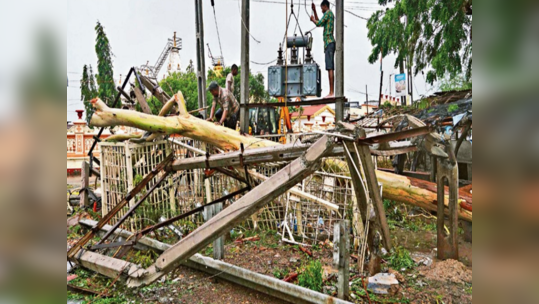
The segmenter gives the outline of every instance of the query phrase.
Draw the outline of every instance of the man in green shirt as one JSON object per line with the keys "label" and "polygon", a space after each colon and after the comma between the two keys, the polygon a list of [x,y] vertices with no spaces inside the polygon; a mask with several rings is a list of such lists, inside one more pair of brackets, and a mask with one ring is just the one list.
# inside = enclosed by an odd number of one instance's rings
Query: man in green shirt
{"label": "man in green shirt", "polygon": [[314,14],[315,15],[311,17],[311,21],[319,27],[324,27],[324,39],[325,55],[326,69],[329,75],[330,90],[330,94],[325,98],[330,98],[334,97],[334,74],[335,66],[334,59],[336,47],[335,43],[334,32],[334,26],[335,18],[333,13],[330,9],[330,4],[328,0],[324,0],[321,5],[321,9],[324,14],[320,21],[316,10],[316,6],[313,2],[312,7]]}

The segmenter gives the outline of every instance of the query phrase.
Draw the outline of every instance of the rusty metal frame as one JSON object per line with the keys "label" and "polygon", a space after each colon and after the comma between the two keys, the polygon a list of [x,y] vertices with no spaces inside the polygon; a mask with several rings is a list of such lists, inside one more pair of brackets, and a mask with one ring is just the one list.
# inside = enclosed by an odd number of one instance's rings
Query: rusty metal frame
{"label": "rusty metal frame", "polygon": [[147,175],[128,195],[105,216],[103,217],[95,227],[82,238],[68,251],[67,256],[68,260],[74,258],[77,253],[94,237],[95,233],[105,226],[109,222],[111,221],[113,217],[125,207],[138,193],[142,191],[153,178],[166,167],[167,164],[171,162],[174,158],[174,154],[172,153],[162,162]]}

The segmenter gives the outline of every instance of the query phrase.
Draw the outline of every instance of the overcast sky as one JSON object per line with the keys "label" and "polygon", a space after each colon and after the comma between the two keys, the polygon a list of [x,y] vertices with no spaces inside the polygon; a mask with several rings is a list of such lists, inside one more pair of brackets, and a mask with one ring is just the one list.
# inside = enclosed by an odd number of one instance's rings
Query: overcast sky
{"label": "overcast sky", "polygon": [[[114,76],[118,83],[120,75],[125,76],[132,66],[139,66],[149,61],[153,65],[175,30],[183,41],[183,48],[180,52],[183,69],[187,66],[190,60],[195,61],[196,55],[195,11],[194,0],[160,0],[156,1],[138,0],[79,0],[68,1],[67,14],[67,75],[70,81],[67,90],[67,121],[76,119],[75,110],[84,108],[80,99],[79,82],[84,64],[91,64],[96,71],[97,59],[95,52],[95,25],[98,20],[102,23],[110,41],[114,55]],[[366,21],[346,12],[345,17],[345,94],[350,100],[365,101],[365,86],[368,85],[370,99],[376,99],[379,91],[380,71],[379,63],[372,65],[367,62],[371,49],[371,44],[367,37]],[[276,59],[278,47],[284,37],[286,21],[286,11],[285,0],[251,0],[251,34],[261,43],[251,40],[251,61],[266,63]],[[215,8],[226,65],[239,64],[241,56],[241,25],[239,0],[215,0]],[[205,44],[209,43],[214,56],[220,53],[217,33],[211,1],[204,0],[204,16]],[[355,14],[367,18],[379,7],[376,0],[345,0],[346,7]],[[315,27],[310,21],[304,6],[305,0],[296,0],[295,11],[299,18],[300,26],[305,32]],[[314,31],[314,58],[324,70],[324,61],[322,32],[321,28]],[[393,56],[384,59],[384,94],[388,94],[389,74],[395,73]],[[433,93],[431,86],[425,84],[423,75],[415,77],[414,93],[416,97],[427,92]],[[267,66],[252,64],[251,69],[253,73],[262,73],[267,80]],[[323,95],[328,93],[327,73],[323,70]],[[292,22],[288,34],[293,34],[296,25]],[[163,67],[160,77],[166,72]],[[308,7],[312,0],[306,0]],[[208,59],[205,64],[210,67]]]}

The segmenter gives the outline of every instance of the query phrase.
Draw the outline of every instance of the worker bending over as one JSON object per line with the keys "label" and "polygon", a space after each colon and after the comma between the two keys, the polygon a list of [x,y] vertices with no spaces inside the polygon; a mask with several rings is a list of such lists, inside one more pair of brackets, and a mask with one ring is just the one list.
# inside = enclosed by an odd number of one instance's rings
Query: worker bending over
{"label": "worker bending over", "polygon": [[[214,117],[218,119],[217,120],[216,125],[220,125],[235,130],[237,126],[239,110],[240,106],[234,96],[229,90],[222,88],[214,81],[209,85],[209,90],[214,97],[210,117],[206,120],[213,121]],[[216,114],[215,110],[217,102],[219,103],[220,107]]]}
{"label": "worker bending over", "polygon": [[231,71],[228,75],[226,79],[226,89],[232,94],[234,94],[234,77],[238,75],[238,66],[234,64],[231,69]]}
{"label": "worker bending over", "polygon": [[324,15],[320,21],[316,10],[316,6],[313,2],[312,7],[315,16],[311,16],[311,21],[319,27],[324,27],[324,31],[323,35],[324,39],[325,55],[326,69],[329,75],[330,90],[330,94],[325,98],[333,98],[335,94],[334,93],[334,72],[335,68],[334,59],[336,47],[334,35],[334,24],[335,20],[334,13],[330,9],[330,5],[329,1],[325,0],[321,3],[321,8]]}

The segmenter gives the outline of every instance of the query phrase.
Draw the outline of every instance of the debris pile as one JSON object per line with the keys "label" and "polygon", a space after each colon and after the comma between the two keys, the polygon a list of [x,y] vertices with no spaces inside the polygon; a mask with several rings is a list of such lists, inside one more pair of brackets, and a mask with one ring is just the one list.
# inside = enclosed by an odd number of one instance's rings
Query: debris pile
{"label": "debris pile", "polygon": [[425,277],[430,280],[436,281],[447,282],[447,281],[459,284],[470,283],[472,282],[472,271],[459,261],[453,260],[445,260],[447,261],[439,262],[434,264],[430,267],[426,268],[419,273]]}

